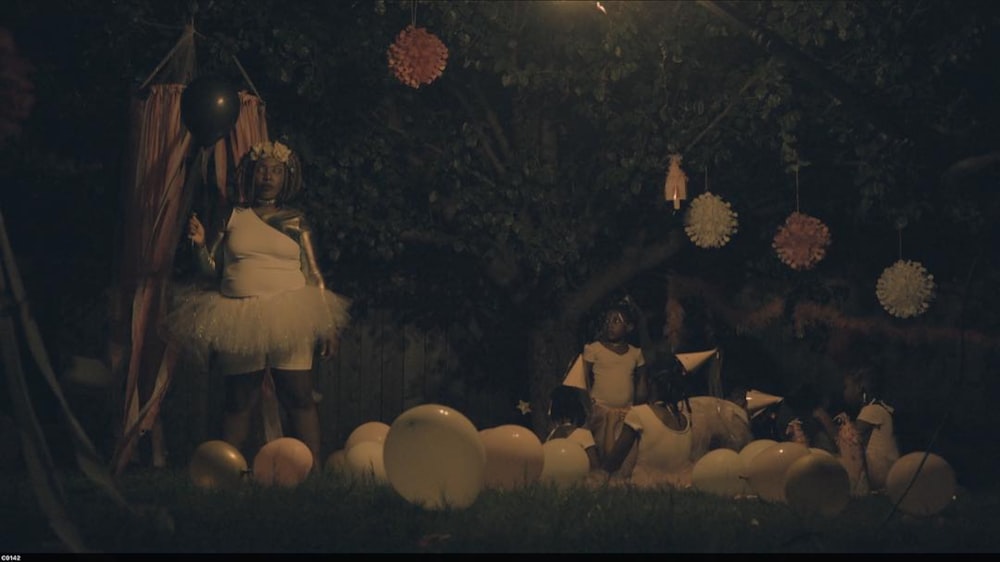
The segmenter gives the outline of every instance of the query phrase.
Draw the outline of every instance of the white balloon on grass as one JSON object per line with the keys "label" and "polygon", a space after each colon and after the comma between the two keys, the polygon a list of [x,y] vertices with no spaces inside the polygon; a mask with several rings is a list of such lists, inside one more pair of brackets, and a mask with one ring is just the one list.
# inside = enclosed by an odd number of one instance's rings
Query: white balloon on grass
{"label": "white balloon on grass", "polygon": [[767,448],[753,456],[746,470],[746,474],[751,488],[756,495],[762,499],[773,502],[786,502],[785,494],[786,474],[790,466],[800,458],[810,454],[807,446],[793,442],[781,442]]}
{"label": "white balloon on grass", "polygon": [[749,483],[747,472],[751,461],[758,453],[771,446],[777,444],[777,441],[770,439],[757,439],[744,446],[738,453],[742,465],[741,472],[742,479],[744,483],[744,494],[752,494],[754,493]]}
{"label": "white balloon on grass", "polygon": [[484,487],[509,490],[525,486],[538,480],[542,472],[544,464],[544,454],[542,444],[534,432],[520,425],[508,424],[479,431],[486,455]]}
{"label": "white balloon on grass", "polygon": [[329,455],[324,466],[326,470],[336,472],[348,472],[347,461],[347,451],[344,449],[338,449]]}
{"label": "white balloon on grass", "polygon": [[790,465],[786,473],[785,496],[787,503],[796,511],[802,514],[818,514],[830,517],[837,515],[847,506],[850,500],[850,483],[847,471],[838,459],[824,450],[823,454],[812,452],[801,457]]}
{"label": "white balloon on grass", "polygon": [[584,481],[590,471],[589,457],[581,445],[566,438],[555,438],[543,443],[544,462],[539,481],[547,483],[552,483],[560,487],[567,487]]}
{"label": "white balloon on grass", "polygon": [[300,440],[289,437],[282,437],[269,442],[260,449],[254,459],[253,466],[253,480],[261,485],[272,486],[294,487],[306,480],[312,469],[314,459],[310,449]]}
{"label": "white balloon on grass", "polygon": [[919,516],[928,516],[936,514],[949,505],[955,495],[956,479],[954,470],[946,460],[937,454],[917,451],[902,456],[894,462],[887,476],[886,490],[891,501],[898,504],[899,510],[910,515]]}
{"label": "white balloon on grass", "polygon": [[692,473],[692,484],[694,488],[715,495],[731,498],[748,493],[748,486],[743,476],[743,461],[735,450],[720,448],[708,452],[695,463]]}
{"label": "white balloon on grass", "polygon": [[468,418],[452,408],[437,404],[425,404],[408,409],[394,420],[385,438],[383,454],[386,475],[393,489],[408,501],[428,509],[466,508],[474,502],[483,488],[486,459],[485,451],[477,430]]}
{"label": "white balloon on grass", "polygon": [[770,439],[757,439],[744,446],[738,453],[745,467],[748,467],[754,456],[765,449],[778,443],[777,441]]}
{"label": "white balloon on grass", "polygon": [[372,441],[380,443],[384,443],[385,437],[389,430],[390,426],[384,422],[376,421],[369,421],[358,426],[350,433],[343,447],[345,451],[349,451],[353,446],[366,441]]}
{"label": "white balloon on grass", "polygon": [[382,443],[377,441],[362,441],[351,447],[346,453],[346,466],[351,477],[357,481],[370,482],[382,484],[388,482],[384,464],[384,448]]}

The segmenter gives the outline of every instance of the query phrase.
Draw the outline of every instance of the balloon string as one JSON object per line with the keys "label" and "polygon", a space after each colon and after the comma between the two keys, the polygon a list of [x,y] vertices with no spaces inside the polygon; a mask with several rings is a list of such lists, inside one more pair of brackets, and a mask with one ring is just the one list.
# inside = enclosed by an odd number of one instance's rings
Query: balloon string
{"label": "balloon string", "polygon": [[709,186],[708,172],[708,168],[706,164],[705,169],[705,192],[707,193],[710,191]]}
{"label": "balloon string", "polygon": [[901,261],[903,256],[902,251],[902,228],[898,228],[897,230],[898,236],[898,250],[899,258]]}
{"label": "balloon string", "polygon": [[416,18],[417,4],[416,0],[413,0],[412,6],[411,9],[411,25],[416,28]]}
{"label": "balloon string", "polygon": [[797,165],[795,170],[796,204],[796,212],[799,212],[800,207],[799,184],[799,177],[798,168]]}
{"label": "balloon string", "polygon": [[254,84],[239,61],[235,54],[233,55],[233,59],[244,78],[246,80],[254,94],[263,104],[264,102],[262,97],[259,93]]}

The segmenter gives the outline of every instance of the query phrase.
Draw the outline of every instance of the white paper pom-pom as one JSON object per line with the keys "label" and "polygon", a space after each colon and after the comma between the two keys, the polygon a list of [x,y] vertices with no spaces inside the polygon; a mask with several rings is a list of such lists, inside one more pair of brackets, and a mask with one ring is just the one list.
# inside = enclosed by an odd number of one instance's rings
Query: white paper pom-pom
{"label": "white paper pom-pom", "polygon": [[718,248],[728,243],[731,237],[737,230],[737,213],[733,211],[730,204],[712,193],[706,192],[695,198],[691,203],[685,218],[685,231],[693,243],[702,248]]}
{"label": "white paper pom-pom", "polygon": [[907,318],[919,315],[927,310],[930,301],[934,299],[935,285],[933,276],[929,274],[922,264],[914,261],[900,260],[884,270],[877,282],[876,289],[876,294],[883,307],[892,315],[901,318]]}

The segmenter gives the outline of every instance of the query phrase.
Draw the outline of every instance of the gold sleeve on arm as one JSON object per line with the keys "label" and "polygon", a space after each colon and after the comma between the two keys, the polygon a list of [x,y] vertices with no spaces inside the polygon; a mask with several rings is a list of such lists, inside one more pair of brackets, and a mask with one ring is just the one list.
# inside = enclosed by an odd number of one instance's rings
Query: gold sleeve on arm
{"label": "gold sleeve on arm", "polygon": [[218,253],[224,236],[220,233],[215,239],[210,247],[203,245],[197,248],[195,252],[200,272],[206,276],[215,276],[218,272]]}
{"label": "gold sleeve on arm", "polygon": [[308,270],[306,273],[307,282],[317,286],[321,289],[325,289],[325,283],[317,263],[312,238],[312,232],[304,227],[300,236],[302,250],[304,255],[305,266]]}

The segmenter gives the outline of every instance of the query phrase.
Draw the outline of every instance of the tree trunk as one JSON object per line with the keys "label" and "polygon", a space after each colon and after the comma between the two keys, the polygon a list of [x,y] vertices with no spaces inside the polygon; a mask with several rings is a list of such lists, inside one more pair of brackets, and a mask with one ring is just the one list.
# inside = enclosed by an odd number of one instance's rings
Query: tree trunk
{"label": "tree trunk", "polygon": [[532,430],[543,440],[548,424],[548,402],[551,391],[560,384],[569,364],[581,350],[575,340],[576,327],[575,323],[550,319],[542,322],[531,333],[531,346],[529,363],[530,375],[530,393]]}

